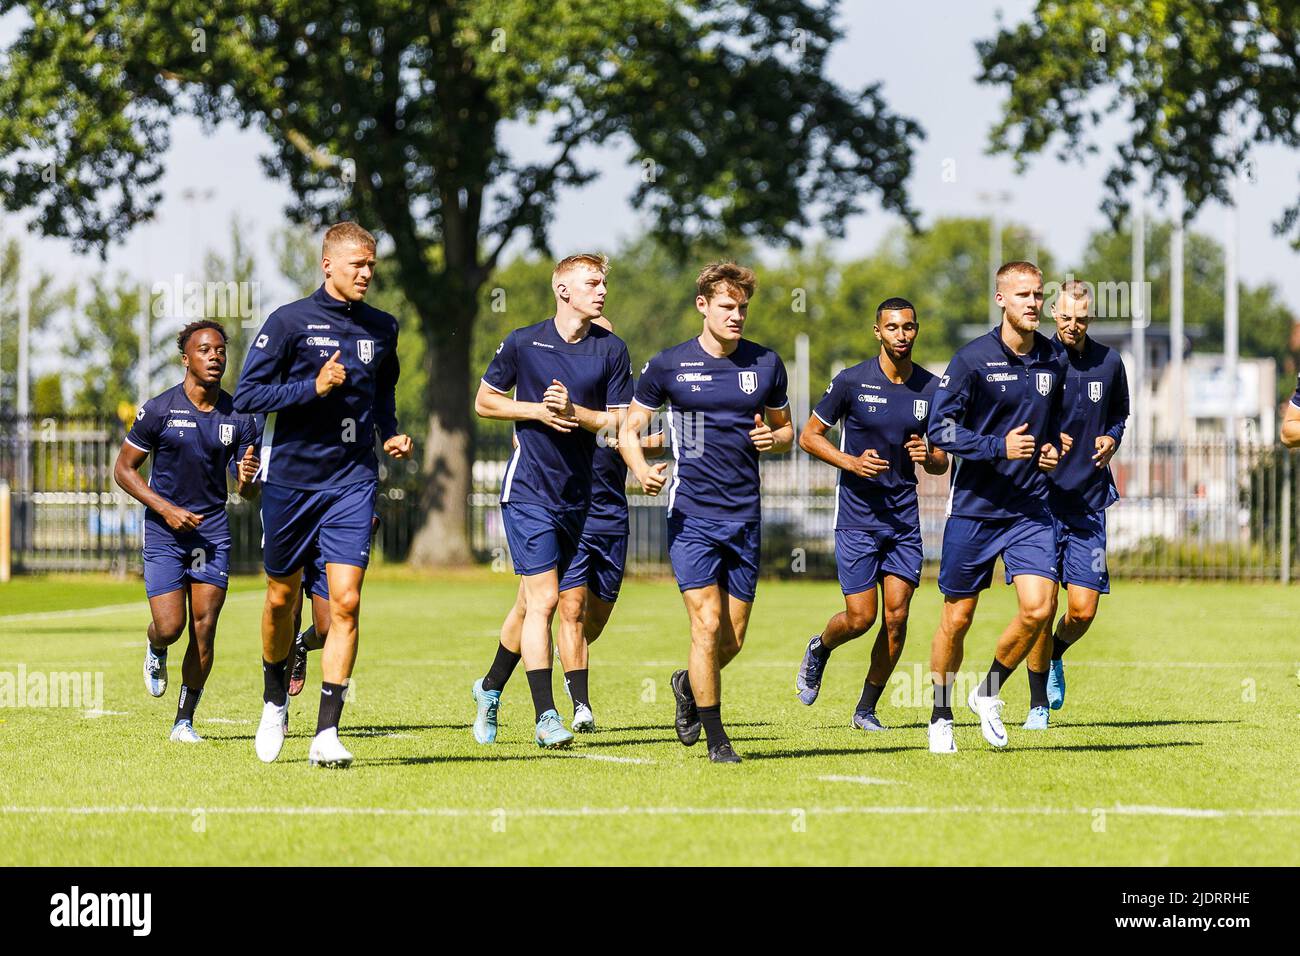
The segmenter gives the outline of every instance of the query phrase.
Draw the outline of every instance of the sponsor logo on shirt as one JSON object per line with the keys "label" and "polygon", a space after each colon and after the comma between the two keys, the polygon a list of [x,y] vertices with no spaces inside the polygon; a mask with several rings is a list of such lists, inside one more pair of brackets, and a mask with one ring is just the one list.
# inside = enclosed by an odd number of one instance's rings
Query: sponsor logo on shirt
{"label": "sponsor logo on shirt", "polygon": [[1100,403],[1103,393],[1103,383],[1100,381],[1090,381],[1088,384],[1088,395],[1092,402],[1096,403]]}
{"label": "sponsor logo on shirt", "polygon": [[938,388],[947,388],[950,380],[950,376],[946,374],[941,377]]}
{"label": "sponsor logo on shirt", "polygon": [[739,380],[739,385],[742,391],[747,394],[752,394],[757,390],[758,384],[758,375],[756,371],[746,371],[738,372]]}
{"label": "sponsor logo on shirt", "polygon": [[234,424],[223,423],[219,425],[219,437],[222,444],[228,446],[233,442],[234,434]]}
{"label": "sponsor logo on shirt", "polygon": [[184,428],[197,428],[196,422],[192,420],[175,418],[167,420],[167,427]]}
{"label": "sponsor logo on shirt", "polygon": [[321,330],[330,330],[332,327],[328,324],[307,324],[306,330],[310,331]]}
{"label": "sponsor logo on shirt", "polygon": [[679,373],[676,377],[676,381],[681,382],[709,382],[713,380],[713,376],[711,374],[696,372],[690,372],[686,373]]}
{"label": "sponsor logo on shirt", "polygon": [[268,344],[269,338],[267,334],[260,334],[255,341],[255,347],[260,348],[264,348]]}
{"label": "sponsor logo on shirt", "polygon": [[703,367],[705,363],[703,362],[688,362],[684,361],[679,363],[679,367]]}
{"label": "sponsor logo on shirt", "polygon": [[1015,373],[990,373],[986,375],[986,381],[991,382],[1013,382],[1018,380],[1018,375]]}
{"label": "sponsor logo on shirt", "polygon": [[1005,361],[986,361],[986,367],[1006,367],[1009,363]]}
{"label": "sponsor logo on shirt", "polygon": [[503,350],[504,346],[504,342],[501,342],[496,350],[497,355],[498,354]]}
{"label": "sponsor logo on shirt", "polygon": [[369,339],[361,339],[357,341],[357,350],[359,359],[365,364],[370,364],[373,359],[374,351],[374,341]]}
{"label": "sponsor logo on shirt", "polygon": [[552,344],[540,342],[535,340],[530,344],[540,347],[553,349],[554,347]]}
{"label": "sponsor logo on shirt", "polygon": [[918,420],[924,420],[928,411],[928,400],[914,400],[913,405],[913,411],[914,417]]}
{"label": "sponsor logo on shirt", "polygon": [[329,347],[338,348],[340,343],[337,339],[321,336],[311,336],[306,339],[306,344],[309,346]]}
{"label": "sponsor logo on shirt", "polygon": [[1046,396],[1050,394],[1053,382],[1053,374],[1046,372],[1038,372],[1036,375],[1037,390],[1041,395]]}
{"label": "sponsor logo on shirt", "polygon": [[868,394],[859,394],[856,401],[868,403],[875,405],[878,404],[887,404],[888,401],[887,397]]}

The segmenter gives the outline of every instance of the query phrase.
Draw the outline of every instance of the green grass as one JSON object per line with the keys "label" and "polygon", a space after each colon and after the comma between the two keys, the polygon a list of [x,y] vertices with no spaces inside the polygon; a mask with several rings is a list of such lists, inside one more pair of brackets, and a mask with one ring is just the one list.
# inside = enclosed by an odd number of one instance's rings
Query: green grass
{"label": "green grass", "polygon": [[[105,716],[68,708],[0,708],[0,862],[7,864],[1052,864],[1295,864],[1300,861],[1300,799],[1294,791],[1299,704],[1294,593],[1273,585],[1118,583],[1087,639],[1066,658],[1070,698],[1050,731],[1034,735],[1019,729],[1028,698],[1021,673],[1006,693],[1010,748],[991,752],[967,711],[958,712],[958,755],[932,757],[924,747],[928,703],[918,691],[940,602],[930,581],[914,601],[910,644],[880,711],[891,732],[866,737],[847,728],[870,650],[864,640],[835,652],[819,702],[806,709],[793,696],[793,676],[804,642],[841,603],[834,582],[764,582],[745,651],[725,673],[723,710],[745,764],[720,768],[675,741],[668,675],[686,656],[685,613],[671,581],[629,580],[608,631],[593,650],[592,691],[601,731],[565,755],[540,753],[531,741],[532,710],[522,672],[507,689],[499,744],[480,748],[470,739],[470,682],[487,667],[515,579],[479,571],[429,579],[387,568],[367,581],[355,697],[344,713],[344,737],[358,760],[348,772],[313,771],[305,761],[318,698],[318,660],[292,712],[290,738],[278,764],[259,764],[250,742],[260,707],[257,581],[238,580],[222,617],[216,668],[197,716],[206,744],[187,748],[167,741],[179,680],[179,645],[166,698],[151,700],[140,684],[141,643],[147,614],[140,583],[99,578],[31,578],[0,586],[0,672],[102,671]],[[1012,613],[1012,591],[999,586],[986,595],[967,643],[966,672],[986,669],[996,635]],[[42,611],[130,603],[133,609],[38,617]],[[1172,815],[1158,808],[1228,811],[1226,815]],[[351,813],[305,814],[308,808],[349,808]],[[108,808],[113,812],[69,813],[65,808]]]}

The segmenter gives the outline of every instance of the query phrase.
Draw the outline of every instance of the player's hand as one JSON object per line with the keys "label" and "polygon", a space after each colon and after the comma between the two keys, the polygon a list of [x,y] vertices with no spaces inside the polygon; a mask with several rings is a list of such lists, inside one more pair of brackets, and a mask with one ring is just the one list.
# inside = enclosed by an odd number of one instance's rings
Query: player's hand
{"label": "player's hand", "polygon": [[661,462],[646,467],[642,473],[636,476],[645,493],[650,496],[657,496],[667,480],[665,472],[667,468],[667,462]]}
{"label": "player's hand", "polygon": [[559,380],[553,379],[551,384],[546,390],[543,397],[543,405],[559,414],[562,418],[576,418],[575,411],[566,387]]}
{"label": "player's hand", "polygon": [[912,462],[923,465],[927,462],[928,456],[928,452],[925,441],[920,435],[912,435],[903,446],[907,452]]}
{"label": "player's hand", "polygon": [[858,458],[854,459],[853,473],[866,478],[874,478],[888,470],[889,462],[879,456],[875,449],[867,449]]}
{"label": "player's hand", "polygon": [[1056,468],[1060,460],[1060,456],[1056,448],[1049,444],[1045,444],[1042,448],[1040,452],[1037,465],[1040,470],[1044,472],[1051,472]]}
{"label": "player's hand", "polygon": [[243,483],[252,482],[257,474],[260,467],[260,462],[256,455],[254,446],[250,444],[245,453],[237,464],[239,481]]}
{"label": "player's hand", "polygon": [[167,524],[172,530],[184,532],[196,530],[203,520],[203,516],[173,505],[168,505],[166,509],[162,512],[162,516]]}
{"label": "player's hand", "polygon": [[316,378],[315,387],[317,395],[321,397],[328,395],[331,390],[345,381],[346,371],[343,365],[337,361],[341,354],[341,350],[337,350],[321,368]]}
{"label": "player's hand", "polygon": [[1118,449],[1118,442],[1110,436],[1103,435],[1097,437],[1095,441],[1096,452],[1092,459],[1097,468],[1106,467]]}
{"label": "player's hand", "polygon": [[1025,434],[1029,424],[1026,422],[1010,431],[1006,436],[1005,440],[1006,456],[1008,460],[1022,460],[1032,458],[1037,450],[1036,440],[1034,436]]}
{"label": "player's hand", "polygon": [[535,406],[535,419],[553,429],[562,433],[569,433],[580,426],[575,415],[565,415],[544,403],[540,403]]}
{"label": "player's hand", "polygon": [[413,440],[407,435],[403,434],[394,436],[385,441],[383,447],[384,451],[394,459],[402,460],[410,458],[413,452]]}
{"label": "player's hand", "polygon": [[1063,432],[1060,433],[1061,445],[1061,457],[1063,457],[1071,451],[1074,442],[1073,437]]}
{"label": "player's hand", "polygon": [[775,440],[772,429],[764,421],[761,415],[756,413],[754,417],[755,427],[749,431],[749,437],[759,452],[769,451],[775,444]]}

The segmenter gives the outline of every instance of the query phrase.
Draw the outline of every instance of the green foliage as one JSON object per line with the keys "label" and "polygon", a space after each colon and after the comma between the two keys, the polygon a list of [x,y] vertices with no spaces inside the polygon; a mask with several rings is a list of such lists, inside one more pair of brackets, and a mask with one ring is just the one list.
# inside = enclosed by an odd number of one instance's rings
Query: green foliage
{"label": "green foliage", "polygon": [[[22,266],[22,240],[8,238],[0,249],[0,407],[10,411],[16,406],[19,324],[19,279]],[[45,270],[29,277],[27,283],[30,356],[35,357],[37,338],[76,304],[76,288],[71,284],[64,284]],[[38,406],[33,402],[34,412]]]}
{"label": "green foliage", "polygon": [[[989,135],[992,150],[1013,156],[1022,169],[1030,156],[1053,147],[1060,159],[1081,159],[1098,151],[1092,135],[1113,114],[1120,113],[1127,131],[1106,177],[1108,195],[1102,206],[1117,224],[1128,205],[1128,190],[1143,169],[1162,198],[1170,181],[1182,184],[1191,212],[1211,199],[1228,202],[1231,178],[1244,167],[1254,144],[1300,145],[1300,97],[1300,5],[1235,0],[1038,0],[1031,16],[976,44],[983,68],[978,81],[1003,87],[1007,95],[1002,116]],[[1294,232],[1294,243],[1300,248],[1300,204],[1286,208],[1276,228],[1279,233]]]}

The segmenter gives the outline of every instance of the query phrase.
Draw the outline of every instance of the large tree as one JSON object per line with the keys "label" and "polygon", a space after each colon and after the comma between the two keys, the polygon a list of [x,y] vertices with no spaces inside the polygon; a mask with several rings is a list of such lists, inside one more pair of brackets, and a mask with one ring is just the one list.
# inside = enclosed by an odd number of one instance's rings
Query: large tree
{"label": "large tree", "polygon": [[[1108,193],[1102,206],[1116,224],[1123,216],[1137,172],[1147,175],[1155,192],[1164,197],[1171,182],[1181,183],[1188,203],[1187,218],[1211,198],[1228,203],[1232,177],[1249,170],[1248,157],[1258,143],[1300,147],[1300,4],[1238,0],[1039,0],[1029,18],[975,44],[983,67],[978,81],[1006,89],[1002,117],[990,133],[991,149],[1015,156],[1022,167],[1029,156],[1054,146],[1059,159],[1080,158],[1098,151],[1092,136],[1111,114],[1120,113],[1125,125],[1106,179]],[[1276,229],[1300,247],[1300,203],[1282,209]]]}
{"label": "large tree", "polygon": [[[80,3],[0,0],[0,13],[22,7],[31,19],[5,53],[0,88],[0,187],[9,208],[31,208],[42,231],[100,250],[154,211],[172,116],[182,113],[259,128],[272,143],[264,168],[293,188],[293,217],[312,226],[346,217],[371,225],[390,239],[397,284],[419,318],[427,386],[423,505],[428,516],[411,552],[418,563],[453,562],[468,558],[465,520],[473,435],[469,404],[471,339],[481,291],[506,247],[521,236],[543,251],[557,192],[593,178],[579,160],[584,147],[618,142],[643,173],[631,200],[662,238],[683,246],[697,238],[747,237],[791,243],[815,223],[833,234],[870,199],[912,220],[905,187],[917,125],[889,111],[877,87],[843,91],[824,76],[829,49],[838,35],[834,4],[795,0],[610,0],[597,6],[506,0],[444,0],[440,2],[316,0],[84,0]],[[526,161],[506,153],[500,134],[504,122],[539,121],[548,133],[549,156]]]}

